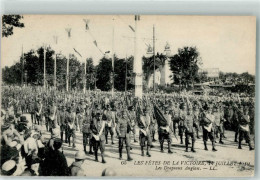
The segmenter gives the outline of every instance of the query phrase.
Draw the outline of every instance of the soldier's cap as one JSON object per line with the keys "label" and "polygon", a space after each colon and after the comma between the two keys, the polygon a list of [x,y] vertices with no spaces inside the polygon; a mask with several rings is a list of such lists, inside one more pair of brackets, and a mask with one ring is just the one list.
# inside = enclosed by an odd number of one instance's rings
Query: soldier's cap
{"label": "soldier's cap", "polygon": [[55,150],[57,150],[61,148],[62,144],[62,140],[59,138],[54,138],[54,142],[53,146]]}
{"label": "soldier's cap", "polygon": [[102,176],[116,176],[116,172],[111,168],[107,168],[102,171]]}
{"label": "soldier's cap", "polygon": [[102,114],[98,112],[97,114],[96,112],[96,117],[98,117]]}
{"label": "soldier's cap", "polygon": [[28,123],[29,122],[26,117],[27,116],[21,116],[20,119],[20,123]]}
{"label": "soldier's cap", "polygon": [[16,170],[17,169],[16,162],[13,160],[9,160],[5,162],[2,166],[2,174],[8,176],[12,175]]}
{"label": "soldier's cap", "polygon": [[75,159],[78,160],[85,160],[86,158],[85,152],[81,150],[77,151],[77,153],[75,155]]}
{"label": "soldier's cap", "polygon": [[7,130],[11,125],[11,123],[7,123],[3,124],[1,128],[2,128],[2,131]]}
{"label": "soldier's cap", "polygon": [[133,106],[129,106],[128,109],[130,111],[134,110],[133,109]]}

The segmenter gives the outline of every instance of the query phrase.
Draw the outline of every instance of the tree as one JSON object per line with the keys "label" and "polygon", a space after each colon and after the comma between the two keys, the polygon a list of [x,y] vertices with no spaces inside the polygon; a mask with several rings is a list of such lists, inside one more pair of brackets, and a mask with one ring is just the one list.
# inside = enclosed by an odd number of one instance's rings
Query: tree
{"label": "tree", "polygon": [[198,78],[198,71],[199,69],[198,64],[200,61],[199,52],[198,52],[196,47],[183,47],[185,48],[180,48],[178,49],[178,53],[174,55],[174,56],[170,58],[170,68],[174,75],[173,76],[174,83],[179,84],[180,88],[183,86],[188,87],[188,85],[193,85],[195,79]]}
{"label": "tree", "polygon": [[2,35],[3,37],[7,37],[13,34],[13,27],[23,28],[24,27],[24,23],[21,23],[20,20],[24,17],[20,15],[3,15],[2,18]]}

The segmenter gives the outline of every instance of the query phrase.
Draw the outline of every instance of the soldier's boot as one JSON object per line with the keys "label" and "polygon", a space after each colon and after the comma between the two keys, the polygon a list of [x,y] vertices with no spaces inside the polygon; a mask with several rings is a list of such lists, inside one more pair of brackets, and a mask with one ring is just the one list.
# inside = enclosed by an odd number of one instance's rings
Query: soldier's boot
{"label": "soldier's boot", "polygon": [[235,132],[235,137],[234,142],[238,142],[237,138],[238,134],[238,132]]}
{"label": "soldier's boot", "polygon": [[90,155],[94,154],[92,150],[92,143],[90,143],[89,146],[89,154],[92,154]]}
{"label": "soldier's boot", "polygon": [[155,142],[156,142],[155,135],[155,133],[153,133],[153,137],[152,141]]}
{"label": "soldier's boot", "polygon": [[217,151],[217,149],[215,147],[215,143],[213,139],[212,144],[212,151]]}
{"label": "soldier's boot", "polygon": [[207,144],[206,140],[205,142],[204,140],[204,150],[208,151]]}
{"label": "soldier's boot", "polygon": [[198,128],[196,132],[197,136],[197,139],[200,139],[199,135],[199,131]]}
{"label": "soldier's boot", "polygon": [[145,147],[141,146],[141,156],[144,156],[144,148]]}
{"label": "soldier's boot", "polygon": [[192,145],[191,150],[192,152],[196,152],[194,147],[195,145],[195,141],[192,141]]}
{"label": "soldier's boot", "polygon": [[168,143],[168,153],[170,154],[174,153],[171,151],[171,143]]}
{"label": "soldier's boot", "polygon": [[119,159],[122,160],[122,150],[123,149],[119,148]]}
{"label": "soldier's boot", "polygon": [[85,154],[87,154],[86,147],[85,143],[83,146]]}
{"label": "soldier's boot", "polygon": [[150,150],[150,146],[147,146],[147,151],[146,155],[149,157],[151,157]]}
{"label": "soldier's boot", "polygon": [[108,136],[105,136],[106,142],[107,145],[108,143]]}
{"label": "soldier's boot", "polygon": [[68,134],[69,133],[65,132],[65,143],[68,143]]}
{"label": "soldier's boot", "polygon": [[98,153],[99,152],[95,151],[95,161],[98,162]]}
{"label": "soldier's boot", "polygon": [[223,140],[222,142],[223,135],[221,134],[220,133],[220,138],[219,142],[220,144],[224,144]]}
{"label": "soldier's boot", "polygon": [[252,147],[251,141],[248,142],[249,148],[250,151],[255,149]]}
{"label": "soldier's boot", "polygon": [[238,145],[238,149],[242,149],[241,142],[243,140],[239,140]]}
{"label": "soldier's boot", "polygon": [[188,139],[186,137],[185,142],[185,144],[186,150],[184,151],[188,152]]}
{"label": "soldier's boot", "polygon": [[112,140],[111,144],[114,144],[113,137],[113,135],[111,135],[111,142]]}
{"label": "soldier's boot", "polygon": [[133,160],[130,155],[130,147],[126,147],[127,153],[127,161],[132,161]]}
{"label": "soldier's boot", "polygon": [[160,143],[161,152],[163,153],[164,151],[163,147],[163,143]]}
{"label": "soldier's boot", "polygon": [[104,156],[104,153],[101,153],[102,161],[102,163],[106,163]]}
{"label": "soldier's boot", "polygon": [[60,132],[61,140],[63,143],[63,132]]}

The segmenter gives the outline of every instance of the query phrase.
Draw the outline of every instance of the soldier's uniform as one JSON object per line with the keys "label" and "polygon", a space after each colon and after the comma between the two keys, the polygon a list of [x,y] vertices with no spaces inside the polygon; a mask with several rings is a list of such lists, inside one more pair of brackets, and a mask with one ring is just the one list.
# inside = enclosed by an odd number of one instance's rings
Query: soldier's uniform
{"label": "soldier's uniform", "polygon": [[171,145],[172,139],[171,138],[172,132],[171,134],[172,128],[172,122],[171,117],[169,113],[169,110],[167,109],[164,115],[165,119],[167,120],[166,125],[167,126],[159,126],[158,124],[158,131],[159,139],[161,150],[161,152],[164,152],[163,147],[164,141],[166,138],[168,145],[168,153],[172,153],[171,149]]}
{"label": "soldier's uniform", "polygon": [[118,121],[116,129],[119,139],[119,158],[122,159],[122,151],[124,142],[125,142],[127,154],[127,160],[129,161],[133,160],[132,159],[130,155],[130,135],[129,135],[131,127],[130,126],[130,122],[127,118],[127,116],[126,112],[123,111],[119,118],[118,117]]}
{"label": "soldier's uniform", "polygon": [[200,114],[199,110],[196,105],[193,107],[194,122],[195,129],[196,131],[196,135],[197,139],[200,139],[199,135],[200,123]]}
{"label": "soldier's uniform", "polygon": [[191,107],[188,107],[187,109],[187,113],[184,120],[185,136],[185,140],[186,152],[188,152],[189,137],[191,137],[192,141],[192,145],[191,150],[192,152],[196,152],[194,148],[196,138],[195,140],[195,131],[196,133],[195,124],[195,116],[191,111]]}
{"label": "soldier's uniform", "polygon": [[115,120],[113,116],[113,114],[111,110],[110,106],[107,106],[108,110],[104,113],[102,118],[106,119],[105,132],[106,144],[108,144],[108,134],[112,135],[111,136],[111,143],[114,144],[113,139],[114,132],[113,129],[115,125]]}
{"label": "soldier's uniform", "polygon": [[186,107],[184,103],[183,103],[179,105],[181,106],[180,107],[179,120],[178,127],[180,139],[180,144],[183,144],[183,140],[184,128],[184,119],[186,115]]}
{"label": "soldier's uniform", "polygon": [[211,108],[208,107],[208,105],[205,105],[204,108],[205,111],[207,111],[202,114],[202,119],[203,133],[204,149],[207,150],[208,150],[207,145],[207,141],[209,137],[212,143],[212,149],[213,151],[217,151],[215,147],[215,138],[213,125],[214,119],[214,117],[212,113]]}
{"label": "soldier's uniform", "polygon": [[[66,110],[65,112],[66,107],[63,105],[62,104],[61,109],[59,112],[59,119],[58,123],[60,127],[60,133],[62,142],[63,140],[63,135],[65,132],[68,124],[66,123],[68,123],[66,117]],[[65,142],[67,139],[67,135],[65,138]]]}
{"label": "soldier's uniform", "polygon": [[136,122],[136,113],[133,107],[134,106],[131,106],[128,108],[129,112],[130,123],[131,125],[131,130],[133,134],[134,138],[134,142],[137,142],[136,135],[136,127],[137,129],[136,125],[137,127]]}
{"label": "soldier's uniform", "polygon": [[93,154],[92,149],[92,140],[91,142],[92,137],[91,130],[90,131],[91,119],[91,115],[89,110],[87,110],[86,113],[85,117],[83,119],[82,125],[83,141],[84,152],[86,153],[86,146],[88,143],[88,138],[89,140],[89,154]]}
{"label": "soldier's uniform", "polygon": [[148,110],[143,110],[145,111],[143,116],[139,117],[141,118],[141,122],[142,122],[139,126],[140,129],[139,134],[140,143],[142,156],[144,156],[144,152],[145,142],[147,142],[147,151],[146,155],[149,157],[151,157],[150,152],[151,143],[151,139],[150,128],[149,128],[151,121],[150,117],[147,111]]}
{"label": "soldier's uniform", "polygon": [[72,139],[73,147],[77,147],[75,145],[75,137],[76,139],[75,134],[76,129],[75,125],[76,117],[75,111],[74,113],[70,108],[69,111],[67,115],[68,124],[67,129],[68,138],[69,148],[71,144],[70,138],[72,137]]}
{"label": "soldier's uniform", "polygon": [[36,104],[35,107],[35,115],[38,126],[41,122],[42,125],[42,118],[41,120],[43,111],[43,105],[39,99],[38,99]]}
{"label": "soldier's uniform", "polygon": [[95,161],[98,161],[98,150],[99,148],[101,152],[102,162],[102,163],[106,163],[105,158],[104,160],[105,143],[105,136],[104,132],[105,126],[105,122],[102,121],[102,116],[99,112],[98,114],[97,112],[96,117],[97,118],[93,118],[93,121],[90,128],[93,135],[92,140],[94,148],[95,157]]}
{"label": "soldier's uniform", "polygon": [[215,111],[213,113],[214,117],[215,133],[216,134],[218,134],[219,132],[220,136],[219,143],[224,144],[223,140],[222,142],[223,136],[223,126],[224,118],[220,112],[218,108],[218,107],[215,106],[213,110]]}
{"label": "soldier's uniform", "polygon": [[55,102],[51,102],[49,107],[48,108],[48,120],[49,130],[51,133],[53,128],[54,129],[56,127],[57,123],[57,108],[54,103]]}
{"label": "soldier's uniform", "polygon": [[239,119],[238,118],[239,126],[238,124],[239,130],[239,142],[238,149],[242,149],[241,143],[244,138],[245,138],[245,139],[249,146],[249,150],[253,150],[254,148],[252,146],[250,136],[250,131],[249,126],[250,122],[250,118],[248,114],[248,109],[245,109],[244,112],[241,110],[236,110],[238,111]]}

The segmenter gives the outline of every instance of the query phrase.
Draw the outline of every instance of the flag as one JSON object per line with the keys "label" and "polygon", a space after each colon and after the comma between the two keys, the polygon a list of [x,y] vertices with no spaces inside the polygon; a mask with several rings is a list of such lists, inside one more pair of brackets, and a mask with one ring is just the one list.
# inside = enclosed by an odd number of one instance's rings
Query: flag
{"label": "flag", "polygon": [[74,48],[73,48],[76,53],[81,57],[83,56]]}
{"label": "flag", "polygon": [[95,45],[96,47],[97,45],[97,41],[95,39],[93,42]]}
{"label": "flag", "polygon": [[130,24],[129,27],[134,33],[135,31],[135,30]]}
{"label": "flag", "polygon": [[89,25],[88,27],[89,19],[85,20],[87,19],[83,19],[83,20],[85,23],[85,29],[88,30],[89,30]]}
{"label": "flag", "polygon": [[166,126],[167,125],[167,121],[162,113],[158,107],[154,104],[154,114],[156,121],[157,119],[158,126]]}

